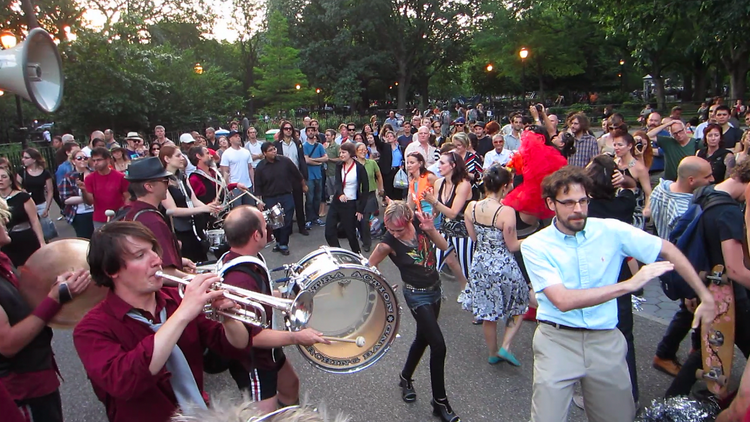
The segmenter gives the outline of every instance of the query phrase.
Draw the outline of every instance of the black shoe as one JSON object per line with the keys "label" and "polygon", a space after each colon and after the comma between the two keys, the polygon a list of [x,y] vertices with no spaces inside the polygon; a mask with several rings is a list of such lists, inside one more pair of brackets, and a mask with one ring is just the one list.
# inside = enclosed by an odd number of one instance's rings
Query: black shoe
{"label": "black shoe", "polygon": [[278,244],[274,246],[272,250],[274,252],[280,252],[281,250],[278,245]]}
{"label": "black shoe", "polygon": [[305,236],[309,236],[309,232],[308,230],[303,228],[299,230],[299,233]]}
{"label": "black shoe", "polygon": [[400,378],[399,385],[402,390],[402,398],[404,402],[411,403],[415,402],[417,397],[416,393],[412,384],[413,380],[404,378],[400,373],[399,378]]}
{"label": "black shoe", "polygon": [[285,256],[291,255],[290,254],[290,252],[288,248],[282,248],[284,249],[280,249],[281,254]]}
{"label": "black shoe", "polygon": [[363,246],[363,248],[364,252],[365,252],[369,253],[371,249],[371,247],[369,246]]}
{"label": "black shoe", "polygon": [[433,415],[440,417],[441,420],[445,422],[461,422],[460,418],[454,413],[446,398],[439,400],[433,399],[431,402],[433,409]]}

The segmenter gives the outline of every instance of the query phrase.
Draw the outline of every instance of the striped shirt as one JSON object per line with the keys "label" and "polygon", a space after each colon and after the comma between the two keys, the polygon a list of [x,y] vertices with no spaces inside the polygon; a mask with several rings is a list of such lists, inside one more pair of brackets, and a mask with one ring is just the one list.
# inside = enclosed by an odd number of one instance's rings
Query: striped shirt
{"label": "striped shirt", "polygon": [[673,181],[661,179],[659,183],[653,190],[650,197],[651,217],[654,222],[658,236],[663,239],[669,240],[669,236],[679,219],[687,210],[692,200],[693,195],[689,193],[679,193],[670,191],[670,187]]}
{"label": "striped shirt", "polygon": [[575,143],[576,152],[568,158],[568,164],[572,166],[583,168],[587,166],[594,157],[599,154],[599,146],[595,137],[585,132],[580,139],[576,139]]}
{"label": "striped shirt", "polygon": [[467,151],[466,153],[465,160],[466,169],[469,174],[472,175],[476,173],[478,175],[477,179],[472,179],[472,189],[476,188],[480,180],[483,173],[482,162],[480,158],[475,154],[471,152]]}

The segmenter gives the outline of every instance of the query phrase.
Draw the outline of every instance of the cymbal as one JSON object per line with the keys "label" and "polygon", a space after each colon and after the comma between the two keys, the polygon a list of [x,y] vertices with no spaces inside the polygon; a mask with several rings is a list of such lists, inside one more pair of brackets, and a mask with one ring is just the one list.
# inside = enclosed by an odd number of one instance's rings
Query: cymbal
{"label": "cymbal", "polygon": [[[20,292],[32,309],[36,308],[47,296],[56,280],[57,276],[68,271],[83,269],[88,270],[87,256],[89,244],[88,240],[82,239],[61,239],[43,246],[31,255],[24,265],[20,268],[19,281]],[[63,306],[59,313],[50,321],[49,325],[55,328],[73,328],[91,308],[103,300],[109,289],[105,287],[96,286],[93,281],[85,291]]]}

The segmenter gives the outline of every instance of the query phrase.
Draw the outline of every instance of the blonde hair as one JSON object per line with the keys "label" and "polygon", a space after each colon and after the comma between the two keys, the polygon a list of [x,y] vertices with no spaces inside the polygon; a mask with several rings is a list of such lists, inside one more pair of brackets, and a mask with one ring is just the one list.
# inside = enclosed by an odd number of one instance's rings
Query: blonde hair
{"label": "blonde hair", "polygon": [[9,208],[5,199],[1,198],[0,199],[0,220],[3,224],[7,224],[11,217],[11,213]]}
{"label": "blonde hair", "polygon": [[413,219],[414,213],[405,201],[391,201],[389,205],[386,208],[384,214],[384,222],[391,222],[399,227],[404,226]]}
{"label": "blonde hair", "polygon": [[227,394],[223,393],[211,399],[212,404],[210,409],[191,408],[185,413],[177,413],[170,421],[175,422],[266,422],[348,422],[350,418],[342,414],[330,415],[323,406],[314,407],[306,404],[307,398],[303,399],[299,406],[291,406],[278,410],[276,414],[265,414],[257,408],[257,403],[250,401],[246,393],[241,401],[232,398]]}

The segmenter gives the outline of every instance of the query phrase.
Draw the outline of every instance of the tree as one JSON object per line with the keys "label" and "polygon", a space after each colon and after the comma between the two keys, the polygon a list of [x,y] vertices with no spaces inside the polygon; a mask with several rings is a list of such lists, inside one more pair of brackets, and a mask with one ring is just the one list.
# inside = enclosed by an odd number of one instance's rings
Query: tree
{"label": "tree", "polygon": [[268,30],[266,34],[266,42],[263,46],[258,68],[253,71],[259,76],[255,88],[250,91],[271,110],[282,110],[286,111],[308,103],[314,90],[309,87],[306,77],[299,68],[299,51],[292,46],[289,39],[287,22],[280,12],[275,11],[270,14],[268,21]]}

